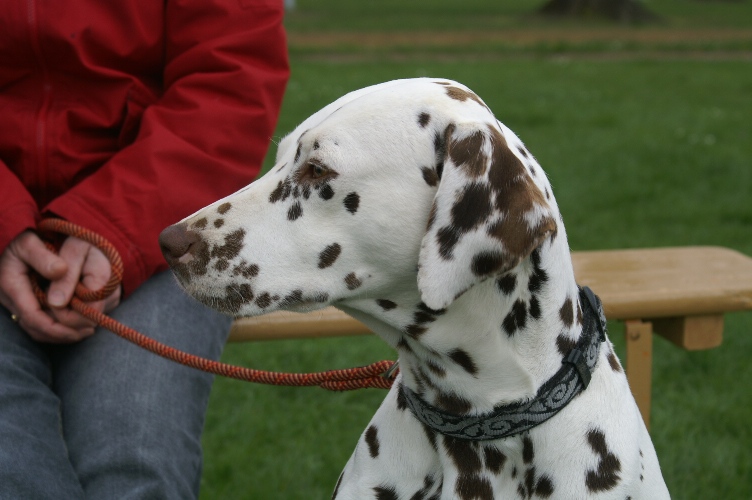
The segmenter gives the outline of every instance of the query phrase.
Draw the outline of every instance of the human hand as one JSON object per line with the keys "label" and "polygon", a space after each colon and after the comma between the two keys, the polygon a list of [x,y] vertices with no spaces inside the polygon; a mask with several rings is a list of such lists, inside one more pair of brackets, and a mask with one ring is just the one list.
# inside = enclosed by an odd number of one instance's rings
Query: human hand
{"label": "human hand", "polygon": [[[47,249],[41,239],[34,232],[26,231],[12,241],[0,256],[0,303],[17,316],[23,329],[37,341],[58,343],[78,341],[94,333],[94,324],[67,306],[79,281],[92,291],[101,288],[109,279],[111,268],[107,258],[94,246],[76,238],[70,237],[66,239],[57,255]],[[30,277],[32,269],[49,280],[48,301],[49,310],[43,310],[33,292]],[[104,300],[88,304],[98,310],[108,312],[120,303],[121,293],[119,288]]]}

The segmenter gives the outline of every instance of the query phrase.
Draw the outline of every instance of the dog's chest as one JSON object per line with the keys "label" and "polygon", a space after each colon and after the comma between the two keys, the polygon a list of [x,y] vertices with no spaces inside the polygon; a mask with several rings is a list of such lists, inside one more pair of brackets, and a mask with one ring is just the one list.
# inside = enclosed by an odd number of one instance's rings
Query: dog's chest
{"label": "dog's chest", "polygon": [[545,451],[538,443],[540,439],[524,434],[502,440],[483,442],[466,441],[441,435],[430,429],[413,418],[398,391],[393,389],[363,434],[354,453],[342,474],[334,498],[421,499],[478,499],[487,500],[503,498],[547,498],[555,491],[555,476],[548,468]]}

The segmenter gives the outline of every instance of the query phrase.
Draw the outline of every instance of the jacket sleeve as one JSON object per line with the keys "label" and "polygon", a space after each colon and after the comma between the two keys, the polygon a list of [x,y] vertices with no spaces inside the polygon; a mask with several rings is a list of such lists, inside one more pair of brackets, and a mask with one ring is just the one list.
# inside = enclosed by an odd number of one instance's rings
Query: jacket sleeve
{"label": "jacket sleeve", "polygon": [[12,239],[25,230],[35,228],[37,223],[37,205],[25,187],[11,170],[0,159],[0,211],[3,215],[0,219],[0,253],[3,252]]}
{"label": "jacket sleeve", "polygon": [[111,158],[109,162],[47,207],[47,211],[95,231],[113,243],[121,254],[125,266],[124,293],[128,295],[151,275],[167,268],[158,246],[158,235],[163,228],[251,182],[257,175],[273,133],[289,71],[284,30],[282,26],[283,9],[281,0],[240,1],[236,0],[179,0],[167,3],[166,22],[166,64],[164,74],[164,92],[159,100],[144,110],[136,139]]}

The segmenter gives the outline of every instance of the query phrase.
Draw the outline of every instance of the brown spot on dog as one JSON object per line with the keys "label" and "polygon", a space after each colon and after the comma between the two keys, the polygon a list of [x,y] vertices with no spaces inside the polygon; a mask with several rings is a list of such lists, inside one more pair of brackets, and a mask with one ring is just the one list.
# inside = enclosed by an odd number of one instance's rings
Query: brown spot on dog
{"label": "brown spot on dog", "polygon": [[207,226],[208,222],[207,218],[203,217],[198,220],[192,224],[191,223],[191,228],[194,229],[203,229]]}
{"label": "brown spot on dog", "polygon": [[522,329],[526,326],[527,314],[527,308],[525,302],[518,299],[513,305],[511,310],[504,319],[502,325],[508,336],[514,335],[518,329]]}
{"label": "brown spot on dog", "polygon": [[224,214],[229,211],[232,206],[230,202],[226,202],[222,204],[217,208],[218,213],[223,215]]}
{"label": "brown spot on dog", "polygon": [[302,290],[296,289],[286,296],[283,299],[279,307],[285,307],[303,302],[303,297]]}
{"label": "brown spot on dog", "polygon": [[573,325],[574,317],[572,300],[568,296],[559,311],[559,316],[565,327],[569,328]]}
{"label": "brown spot on dog", "polygon": [[501,277],[496,281],[497,287],[503,294],[507,295],[511,295],[514,291],[516,287],[517,279],[515,274],[510,273]]}
{"label": "brown spot on dog", "polygon": [[485,467],[493,473],[497,475],[501,472],[507,459],[506,455],[494,446],[487,446],[483,448],[485,460]]}
{"label": "brown spot on dog", "polygon": [[524,483],[518,484],[518,492],[523,498],[530,499],[534,497],[548,498],[553,494],[554,490],[553,484],[549,476],[543,475],[538,478],[535,467],[531,467],[525,472]]}
{"label": "brown spot on dog", "polygon": [[243,261],[234,268],[233,269],[233,275],[235,276],[242,275],[245,279],[250,279],[258,275],[260,269],[258,265],[254,264],[249,265],[247,262]]}
{"label": "brown spot on dog", "polygon": [[529,313],[532,318],[536,320],[540,319],[541,313],[540,303],[537,297],[535,296],[530,298]]}
{"label": "brown spot on dog", "polygon": [[483,176],[486,172],[486,166],[488,159],[483,151],[484,134],[479,130],[477,130],[466,137],[448,142],[448,150],[449,156],[456,167],[462,169],[469,177],[478,177]]}
{"label": "brown spot on dog", "polygon": [[522,455],[524,464],[531,464],[534,459],[534,447],[532,441],[528,436],[524,436],[522,441],[523,447]]}
{"label": "brown spot on dog", "polygon": [[439,132],[436,133],[434,137],[434,146],[436,161],[435,170],[439,179],[441,179],[443,171],[447,148],[447,142],[455,128],[454,124],[449,124],[445,129],[443,134]]}
{"label": "brown spot on dog", "polygon": [[601,457],[596,470],[590,470],[586,472],[585,481],[587,488],[594,493],[612,489],[617,485],[620,480],[619,473],[621,469],[620,461],[608,448],[606,442],[605,435],[602,431],[595,429],[590,429],[587,434],[587,440],[594,453]]}
{"label": "brown spot on dog", "polygon": [[532,294],[536,294],[540,292],[545,284],[548,282],[548,274],[541,268],[540,255],[539,250],[536,250],[531,253],[531,260],[534,266],[534,270],[530,277],[528,284],[528,289]]}
{"label": "brown spot on dog", "polygon": [[482,100],[475,94],[466,90],[456,87],[452,86],[448,86],[446,89],[447,95],[451,98],[463,102],[469,99],[481,105],[482,106],[486,107]]}
{"label": "brown spot on dog", "polygon": [[376,500],[399,500],[399,497],[397,496],[396,489],[392,486],[381,485],[373,488],[373,490],[376,495]]}
{"label": "brown spot on dog", "polygon": [[436,238],[439,248],[439,255],[445,260],[451,260],[453,257],[453,251],[460,238],[460,234],[453,228],[449,226],[438,229]]}
{"label": "brown spot on dog", "polygon": [[425,128],[429,123],[431,119],[430,115],[427,113],[423,112],[419,114],[418,121],[419,125],[423,128]]}
{"label": "brown spot on dog", "polygon": [[319,197],[324,200],[328,200],[332,198],[335,194],[333,190],[330,185],[326,183],[317,188],[319,192]]}
{"label": "brown spot on dog", "polygon": [[406,398],[403,391],[399,389],[397,396],[397,409],[401,410],[402,411],[406,410],[408,408],[408,404]]}
{"label": "brown spot on dog", "polygon": [[301,217],[303,214],[302,206],[299,202],[295,202],[288,211],[287,218],[290,221],[294,221]]}
{"label": "brown spot on dog", "polygon": [[472,359],[469,354],[465,351],[458,348],[453,350],[448,353],[449,358],[462,367],[466,371],[470,374],[474,376],[477,374],[477,367]]}
{"label": "brown spot on dog", "polygon": [[225,259],[220,259],[215,263],[214,267],[217,271],[221,272],[225,270],[229,267],[229,262]]}
{"label": "brown spot on dog", "polygon": [[564,335],[565,334],[558,334],[556,341],[557,349],[562,356],[567,356],[571,350],[575,348],[576,344],[576,340]]}
{"label": "brown spot on dog", "polygon": [[449,455],[457,468],[460,475],[467,475],[479,473],[482,468],[481,458],[478,451],[478,447],[477,443],[448,436],[444,436],[443,443],[448,455]]}
{"label": "brown spot on dog", "polygon": [[379,444],[378,433],[377,428],[371,424],[366,431],[365,436],[365,442],[367,443],[370,455],[373,458],[377,458],[379,454],[380,442]]}
{"label": "brown spot on dog", "polygon": [[230,284],[225,287],[225,297],[195,296],[199,301],[213,308],[225,313],[232,314],[236,314],[244,304],[249,303],[253,300],[254,294],[250,285],[245,284]]}
{"label": "brown spot on dog", "polygon": [[471,271],[477,276],[481,277],[490,275],[496,272],[502,268],[504,261],[502,254],[498,252],[482,252],[473,256],[471,263]]}
{"label": "brown spot on dog", "polygon": [[535,494],[540,497],[545,498],[549,498],[554,492],[554,488],[552,480],[548,476],[544,475],[538,479],[535,489]]}
{"label": "brown spot on dog", "polygon": [[453,206],[451,210],[452,224],[453,229],[462,232],[466,232],[476,228],[486,221],[490,215],[493,208],[491,202],[491,192],[487,185],[478,183],[472,183],[464,187],[464,188],[459,198]]}
{"label": "brown spot on dog", "polygon": [[355,214],[358,209],[360,201],[360,197],[356,192],[352,192],[345,196],[343,203],[345,207],[351,214]]}
{"label": "brown spot on dog", "polygon": [[427,327],[416,324],[410,324],[405,328],[405,332],[412,337],[416,338],[424,333],[428,330]]}
{"label": "brown spot on dog", "polygon": [[270,203],[275,203],[279,201],[283,201],[290,196],[292,189],[289,178],[285,178],[284,181],[280,181],[275,189],[270,193],[269,200]]}
{"label": "brown spot on dog", "polygon": [[350,290],[354,290],[362,285],[362,281],[354,273],[350,273],[343,279],[349,291]]}
{"label": "brown spot on dog", "polygon": [[421,301],[417,306],[419,310],[432,315],[435,316],[440,316],[446,313],[446,309],[433,309],[428,307],[425,303]]}
{"label": "brown spot on dog", "polygon": [[241,228],[234,231],[226,235],[225,236],[223,245],[214,247],[211,252],[211,257],[218,258],[222,258],[230,260],[237,256],[243,248],[243,242],[245,235],[245,230]]}
{"label": "brown spot on dog", "polygon": [[460,500],[494,500],[493,488],[488,478],[475,474],[460,474],[455,485],[455,490]]}
{"label": "brown spot on dog", "polygon": [[434,169],[427,167],[422,167],[421,169],[422,175],[424,180],[429,186],[434,187],[438,184],[439,178],[437,174]]}
{"label": "brown spot on dog", "polygon": [[376,302],[381,308],[385,311],[391,310],[397,307],[396,303],[390,300],[386,299],[377,299]]}
{"label": "brown spot on dog", "polygon": [[434,362],[430,360],[426,360],[426,365],[431,372],[440,377],[445,377],[446,373],[445,369]]}
{"label": "brown spot on dog", "polygon": [[224,226],[224,219],[218,218],[220,219],[216,219],[213,224],[215,227],[216,228],[220,228],[223,224]]}
{"label": "brown spot on dog", "polygon": [[319,255],[318,268],[323,269],[329,267],[334,263],[341,253],[341,247],[338,243],[334,243],[326,247]]}
{"label": "brown spot on dog", "polygon": [[484,223],[491,214],[492,208],[489,188],[485,184],[473,183],[466,186],[453,206],[451,210],[452,221],[450,225],[442,228],[437,232],[437,241],[439,245],[439,253],[446,260],[451,260],[453,250],[462,235]]}
{"label": "brown spot on dog", "polygon": [[434,492],[434,494],[429,497],[433,488],[436,483],[436,481],[432,475],[428,475],[424,477],[424,483],[422,488],[414,493],[410,498],[410,500],[438,500],[441,492],[441,484],[438,485],[439,487],[438,491]]}
{"label": "brown spot on dog", "polygon": [[455,394],[450,394],[440,393],[436,399],[436,406],[450,413],[461,415],[469,412],[472,407],[471,403],[467,400]]}
{"label": "brown spot on dog", "polygon": [[265,292],[258,296],[258,297],[255,302],[258,307],[262,309],[266,308],[267,307],[272,304],[272,299],[269,293]]}
{"label": "brown spot on dog", "polygon": [[610,349],[607,355],[607,359],[611,368],[615,372],[621,373],[623,370],[619,361],[612,349]]}
{"label": "brown spot on dog", "polygon": [[413,313],[413,320],[415,324],[423,324],[432,322],[436,320],[434,316],[429,313],[425,311],[418,310]]}

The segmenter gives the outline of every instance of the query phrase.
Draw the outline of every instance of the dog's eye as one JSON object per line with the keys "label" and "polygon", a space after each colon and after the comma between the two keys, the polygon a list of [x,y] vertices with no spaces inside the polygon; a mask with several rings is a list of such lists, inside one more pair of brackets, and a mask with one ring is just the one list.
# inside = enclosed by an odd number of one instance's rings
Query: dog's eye
{"label": "dog's eye", "polygon": [[309,163],[309,168],[310,176],[314,179],[320,178],[326,174],[327,170],[324,166],[313,162]]}

